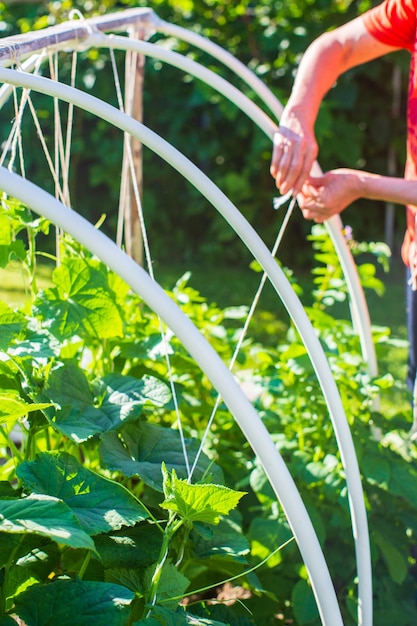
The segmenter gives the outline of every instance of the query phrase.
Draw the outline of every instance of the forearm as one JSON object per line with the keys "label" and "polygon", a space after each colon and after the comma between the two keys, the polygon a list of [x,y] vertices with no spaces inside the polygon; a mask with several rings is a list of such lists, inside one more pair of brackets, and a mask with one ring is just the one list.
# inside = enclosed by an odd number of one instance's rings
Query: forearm
{"label": "forearm", "polygon": [[357,197],[383,201],[407,205],[405,204],[417,205],[417,181],[391,177],[381,176],[359,171],[357,174],[356,186],[357,190]]}
{"label": "forearm", "polygon": [[325,221],[334,215],[340,213],[347,207],[360,198],[403,204],[410,204],[417,205],[417,181],[408,180],[377,175],[362,171],[347,169],[338,169],[330,171],[319,177],[311,177],[303,186],[302,190],[296,198],[305,218],[320,222]]}
{"label": "forearm", "polygon": [[310,173],[318,152],[318,147],[314,132],[314,126],[321,101],[340,75],[356,65],[372,59],[395,49],[379,42],[367,31],[362,18],[358,18],[343,26],[324,34],[309,46],[300,63],[291,95],[281,117],[279,129],[274,138],[274,144],[270,170],[276,185],[283,195],[290,190],[297,196]]}
{"label": "forearm", "polygon": [[343,71],[344,63],[344,51],[337,39],[326,33],[311,44],[303,56],[298,68],[291,95],[286,105],[284,115],[287,117],[293,115],[302,116],[304,121],[313,129],[321,102]]}
{"label": "forearm", "polygon": [[306,123],[313,127],[322,100],[341,75],[350,69],[394,50],[394,48],[383,44],[370,35],[365,26],[363,19],[360,17],[338,28],[323,34],[308,47],[299,65],[291,96],[286,107],[286,115],[292,111],[301,112]]}

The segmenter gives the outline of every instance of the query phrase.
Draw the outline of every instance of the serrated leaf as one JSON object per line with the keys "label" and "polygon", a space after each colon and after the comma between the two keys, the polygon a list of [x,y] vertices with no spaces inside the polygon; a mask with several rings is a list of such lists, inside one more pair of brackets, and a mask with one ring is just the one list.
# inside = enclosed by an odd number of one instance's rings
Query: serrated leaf
{"label": "serrated leaf", "polygon": [[142,573],[137,566],[134,568],[123,568],[121,567],[105,570],[105,581],[110,583],[122,585],[135,593],[137,597],[142,596],[144,591],[142,581]]}
{"label": "serrated leaf", "polygon": [[[200,526],[198,522],[194,527],[193,539],[195,554],[200,558],[221,557],[227,559],[231,559],[237,563],[247,563],[245,556],[249,551],[249,544],[241,529],[240,525],[233,520],[231,514],[220,521],[215,530],[210,527],[204,526]],[[212,530],[210,534],[207,533],[201,534],[200,529],[207,529]]]}
{"label": "serrated leaf", "polygon": [[202,522],[212,524],[218,524],[220,520],[220,515],[227,515],[231,510],[235,508],[240,500],[246,492],[235,491],[224,486],[211,484],[191,484],[184,480],[177,478],[175,470],[170,473],[165,469],[163,470],[164,476],[164,481],[163,485],[164,489],[165,499],[160,506],[177,513],[182,519],[191,522]]}
{"label": "serrated leaf", "polygon": [[36,331],[29,327],[26,331],[26,339],[11,345],[8,350],[8,353],[15,357],[21,358],[30,357],[35,360],[46,359],[50,359],[59,355],[61,349],[61,345],[54,336],[47,332],[36,329]]}
{"label": "serrated leaf", "polygon": [[17,469],[18,476],[22,481],[25,488],[37,493],[49,495],[63,500],[73,511],[82,527],[88,534],[93,535],[110,530],[117,530],[124,526],[132,526],[148,517],[147,513],[137,500],[121,485],[100,476],[85,468],[72,456],[66,453],[45,452],[37,455],[35,460],[22,463]]}
{"label": "serrated leaf", "polygon": [[162,543],[162,535],[159,529],[155,525],[143,524],[139,524],[134,527],[127,527],[113,533],[98,535],[95,539],[96,547],[100,557],[100,560],[105,569],[118,568],[123,567],[129,569],[143,569],[149,566],[156,561],[160,552]]}
{"label": "serrated leaf", "polygon": [[52,333],[59,338],[71,337],[75,335],[104,338],[122,336],[123,330],[123,325],[120,313],[108,284],[106,269],[101,264],[81,258],[66,258],[60,267],[54,270],[52,278],[56,286],[45,290],[39,297],[36,303],[37,311],[43,320],[49,320],[49,327]]}
{"label": "serrated leaf", "polygon": [[103,582],[97,582],[78,580],[58,580],[46,585],[35,585],[17,597],[15,611],[22,620],[31,626],[45,626],[49,624],[55,624],[61,626],[103,626],[125,626],[130,613],[130,605],[134,595],[131,591],[121,586]]}
{"label": "serrated leaf", "polygon": [[0,349],[7,350],[12,339],[18,336],[27,325],[25,318],[20,312],[16,312],[5,303],[0,300]]}
{"label": "serrated leaf", "polygon": [[28,403],[23,400],[16,393],[4,393],[0,393],[0,424],[14,423],[19,419],[24,417],[33,412],[40,410],[45,410],[53,405],[50,403]]}
{"label": "serrated leaf", "polygon": [[[173,429],[166,428],[153,424],[140,422],[133,424],[126,424],[120,431],[120,435],[111,432],[104,435],[99,448],[103,464],[109,469],[121,471],[125,476],[139,475],[146,484],[159,491],[163,491],[162,484],[161,465],[164,461],[169,469],[174,469],[182,477],[187,477],[187,465],[184,458],[184,453],[179,432]],[[210,468],[214,481],[222,481],[222,474],[219,468],[211,463],[205,455],[201,453],[194,475],[197,481]],[[200,447],[195,440],[186,439],[185,443],[189,464],[192,465]]]}
{"label": "serrated leaf", "polygon": [[53,423],[60,432],[78,442],[82,442],[97,434],[102,434],[119,428],[124,423],[137,419],[142,412],[143,406],[149,403],[160,407],[170,400],[171,396],[168,386],[163,382],[153,377],[145,376],[141,379],[115,373],[98,380],[94,383],[94,393],[90,388],[87,380],[83,372],[74,361],[69,361],[51,373],[44,394],[62,407],[56,412]]}
{"label": "serrated leaf", "polygon": [[0,499],[0,532],[21,534],[30,533],[48,537],[57,542],[76,548],[84,548],[95,550],[94,544],[91,538],[81,527],[76,517],[70,508],[62,501],[53,497],[42,495],[33,494],[25,498],[19,499]]}

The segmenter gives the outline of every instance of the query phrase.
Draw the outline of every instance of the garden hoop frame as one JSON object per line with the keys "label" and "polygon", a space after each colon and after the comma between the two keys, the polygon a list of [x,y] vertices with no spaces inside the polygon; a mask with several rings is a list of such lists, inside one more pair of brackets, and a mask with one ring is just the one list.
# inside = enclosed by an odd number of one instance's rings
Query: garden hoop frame
{"label": "garden hoop frame", "polygon": [[[372,589],[369,556],[369,540],[358,466],[353,445],[341,402],[325,356],[302,307],[285,277],[265,246],[230,201],[185,158],[148,129],[119,111],[78,90],[47,79],[7,69],[0,69],[0,79],[7,83],[39,91],[85,108],[139,139],[154,151],[157,144],[164,159],[186,176],[212,203],[224,216],[262,265],[302,336],[310,355],[329,408],[347,475],[349,495],[353,512],[353,530],[356,544],[360,591],[359,596],[359,623],[365,626],[372,624]],[[249,414],[255,423],[259,418],[253,408],[249,412],[246,397],[232,385],[233,393],[229,394],[214,374],[218,364],[209,373],[202,368],[219,391],[260,460],[283,507],[297,539],[307,567],[324,624],[331,626],[341,623],[340,613],[336,608],[327,576],[325,586],[321,584],[323,561],[317,551],[313,560],[306,552],[307,543],[312,541],[310,536],[307,542],[291,507],[276,480],[282,481],[282,475],[286,476],[286,489],[292,490],[292,480],[268,435],[260,445],[246,421],[242,421],[240,412]],[[67,212],[71,211],[71,219],[74,220],[74,213],[47,194],[26,181],[22,182],[15,174],[2,170],[0,178],[0,187],[55,223],[62,220],[58,225],[74,236],[74,231],[66,220]],[[91,230],[98,233],[89,222],[90,237],[82,238],[81,228],[75,235],[77,239],[114,269],[102,248],[115,246],[110,240],[97,242],[95,251],[88,245],[91,239]],[[189,326],[184,320],[178,322],[177,313],[172,313],[173,322],[167,321],[165,312],[166,301],[159,314],[177,334],[201,367],[201,362],[196,356],[193,348],[177,328],[178,324]],[[149,293],[144,294],[137,291],[138,286],[131,276],[127,281],[138,294],[158,313],[159,297]],[[96,23],[88,30],[88,43],[85,38],[86,28],[82,23],[83,45],[95,45],[101,38],[95,29]],[[108,28],[112,20],[99,18],[99,24]],[[149,18],[149,11],[139,10],[146,24]],[[139,266],[128,264],[132,272],[144,272]],[[121,273],[121,263],[115,271],[126,280],[125,272]],[[314,562],[317,558],[320,563],[320,576]],[[42,207],[44,201],[48,207],[49,216]],[[79,27],[76,26],[77,33],[76,42],[80,41]],[[15,42],[12,54],[16,57],[17,50]],[[298,512],[306,525],[305,515]],[[225,378],[231,383],[234,377]],[[142,274],[139,282],[145,281]],[[116,29],[121,28],[118,20]],[[275,464],[280,468],[277,474]],[[62,27],[59,32],[67,32]],[[65,47],[69,40],[65,38]],[[32,48],[27,53],[34,53]],[[234,397],[236,392],[240,399]],[[2,51],[0,45],[0,61]],[[201,347],[204,354],[208,353]]]}

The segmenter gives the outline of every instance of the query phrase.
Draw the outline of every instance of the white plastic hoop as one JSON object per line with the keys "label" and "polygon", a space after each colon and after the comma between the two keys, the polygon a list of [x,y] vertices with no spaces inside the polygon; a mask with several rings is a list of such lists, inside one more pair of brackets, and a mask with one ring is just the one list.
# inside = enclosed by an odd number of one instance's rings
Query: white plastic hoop
{"label": "white plastic hoop", "polygon": [[175,333],[221,395],[255,453],[259,458],[273,489],[285,512],[310,575],[322,622],[326,626],[344,626],[328,569],[313,527],[301,498],[284,462],[259,416],[245,396],[229,370],[218,355],[193,324],[155,281],[102,232],[95,229],[92,224],[32,183],[0,166],[0,188],[9,195],[18,199],[72,236],[105,263],[127,283],[164,321]]}
{"label": "white plastic hoop", "polygon": [[[72,103],[99,116],[140,140],[161,156],[188,179],[221,212],[263,267],[294,321],[307,348],[327,402],[338,442],[343,464],[346,472],[357,558],[360,594],[359,595],[359,623],[367,625],[373,623],[366,617],[372,614],[372,580],[371,573],[368,529],[359,470],[352,440],[338,392],[329,367],[319,342],[301,304],[281,270],[277,265],[264,244],[236,208],[213,183],[182,155],[153,132],[108,104],[80,91],[45,78],[23,74],[14,70],[0,69],[0,80],[36,90]],[[270,476],[270,464],[257,446],[256,452],[264,465],[268,476]],[[323,597],[316,595],[320,612],[324,617]],[[310,559],[305,559],[307,568],[312,572]],[[312,578],[312,586],[317,592],[317,582]],[[293,527],[294,520],[288,520]]]}
{"label": "white plastic hoop", "polygon": [[[352,319],[355,328],[359,336],[363,357],[368,366],[368,370],[371,376],[377,376],[378,368],[375,347],[372,336],[370,317],[367,304],[354,260],[342,232],[342,221],[338,214],[327,220],[324,224],[331,238],[340,262],[347,286],[350,299]],[[279,121],[283,110],[283,106],[270,89],[260,80],[256,74],[234,56],[212,41],[194,32],[179,26],[169,23],[155,16],[153,20],[158,32],[176,37],[206,52],[229,68],[249,86],[250,86]],[[317,177],[322,174],[319,164],[315,162],[313,172]]]}

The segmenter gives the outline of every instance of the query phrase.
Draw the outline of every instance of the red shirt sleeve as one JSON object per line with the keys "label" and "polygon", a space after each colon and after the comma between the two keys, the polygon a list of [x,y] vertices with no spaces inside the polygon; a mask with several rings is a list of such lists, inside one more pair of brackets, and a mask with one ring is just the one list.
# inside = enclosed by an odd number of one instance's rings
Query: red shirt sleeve
{"label": "red shirt sleeve", "polygon": [[416,38],[416,22],[417,0],[385,0],[384,2],[362,15],[366,27],[370,34],[383,43],[400,48],[413,49]]}

